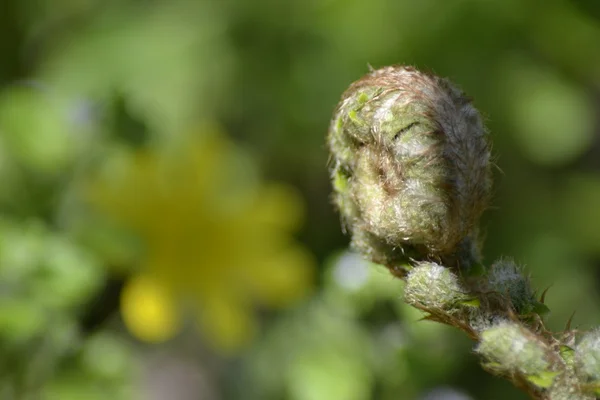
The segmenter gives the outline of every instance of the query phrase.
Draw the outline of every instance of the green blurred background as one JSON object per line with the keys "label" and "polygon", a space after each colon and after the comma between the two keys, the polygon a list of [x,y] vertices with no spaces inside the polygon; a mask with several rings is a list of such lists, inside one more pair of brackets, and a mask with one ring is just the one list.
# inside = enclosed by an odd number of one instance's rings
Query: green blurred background
{"label": "green blurred background", "polygon": [[452,79],[474,98],[492,133],[497,167],[494,204],[484,217],[486,263],[508,255],[527,268],[539,293],[548,288],[549,329],[561,331],[575,310],[573,325],[585,330],[600,324],[600,54],[600,3],[593,0],[413,0],[264,0],[260,1],[174,0],[1,0],[0,9],[0,399],[347,400],[449,400],[525,398],[507,383],[480,371],[469,340],[447,327],[419,320],[423,316],[402,304],[402,284],[346,250],[348,240],[330,203],[325,140],[329,119],[342,91],[372,67],[401,63],[414,65]]}

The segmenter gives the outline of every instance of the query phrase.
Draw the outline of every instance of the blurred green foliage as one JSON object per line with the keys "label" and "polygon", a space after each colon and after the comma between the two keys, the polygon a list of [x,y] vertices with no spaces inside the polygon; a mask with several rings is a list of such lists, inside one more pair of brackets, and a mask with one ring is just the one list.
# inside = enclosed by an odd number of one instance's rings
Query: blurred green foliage
{"label": "blurred green foliage", "polygon": [[[83,398],[132,398],[144,384],[144,359],[158,350],[179,356],[192,354],[206,384],[197,388],[193,398],[314,400],[524,398],[506,383],[482,372],[469,352],[471,344],[455,331],[419,320],[420,316],[400,302],[402,286],[380,270],[339,251],[347,245],[331,203],[324,137],[334,105],[347,85],[368,71],[368,65],[412,64],[452,79],[474,98],[476,106],[488,117],[497,165],[494,207],[486,213],[484,258],[490,263],[505,254],[526,265],[540,294],[548,286],[549,328],[561,330],[575,310],[574,324],[586,329],[600,324],[600,123],[600,5],[592,0],[488,0],[424,1],[292,0],[284,1],[148,0],[8,0],[0,2],[0,335],[0,398],[78,399]],[[320,266],[315,291],[301,304],[276,312],[247,300],[260,325],[244,350],[224,358],[199,331],[184,325],[182,333],[165,346],[141,346],[124,330],[119,311],[120,289],[130,276],[144,271],[147,243],[141,234],[127,229],[86,202],[81,190],[99,170],[118,179],[119,163],[140,152],[180,148],[190,129],[204,123],[222,125],[239,150],[238,179],[227,180],[233,189],[242,184],[262,188],[260,175],[298,187],[307,209],[299,239],[316,256]],[[211,234],[197,227],[188,234],[200,254],[208,248],[200,238]],[[243,281],[235,274],[221,281],[219,290],[231,291]],[[220,251],[243,254],[233,237]],[[184,398],[185,387],[175,384],[169,398]],[[256,243],[290,239],[255,235]]]}

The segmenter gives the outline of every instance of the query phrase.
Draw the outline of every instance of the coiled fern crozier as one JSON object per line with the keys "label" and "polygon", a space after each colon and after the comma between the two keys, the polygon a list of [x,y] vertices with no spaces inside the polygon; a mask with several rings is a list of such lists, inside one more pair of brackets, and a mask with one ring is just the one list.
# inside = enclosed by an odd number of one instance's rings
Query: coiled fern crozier
{"label": "coiled fern crozier", "polygon": [[494,374],[504,376],[535,399],[560,400],[595,399],[600,392],[600,329],[579,336],[573,330],[554,335],[544,327],[543,316],[548,310],[534,295],[529,280],[511,259],[501,259],[488,266],[483,265],[480,255],[479,220],[490,201],[492,187],[490,142],[480,114],[461,90],[447,80],[406,66],[391,66],[372,71],[354,83],[344,92],[331,121],[328,136],[335,204],[341,215],[344,227],[351,235],[351,246],[373,262],[384,265],[397,277],[405,280],[405,301],[426,313],[426,318],[459,328],[477,342],[475,350],[481,357],[483,367]]}

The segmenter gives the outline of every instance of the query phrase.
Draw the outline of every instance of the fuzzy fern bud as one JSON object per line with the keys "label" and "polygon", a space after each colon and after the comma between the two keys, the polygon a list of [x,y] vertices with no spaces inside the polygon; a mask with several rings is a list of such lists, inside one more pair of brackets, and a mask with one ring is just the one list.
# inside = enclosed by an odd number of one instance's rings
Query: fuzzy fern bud
{"label": "fuzzy fern bud", "polygon": [[534,381],[554,375],[548,371],[549,364],[546,358],[547,346],[530,332],[517,324],[509,321],[505,321],[487,329],[480,333],[480,342],[476,350],[480,354],[488,361],[487,368],[502,374],[512,374],[519,373],[529,377]]}
{"label": "fuzzy fern bud", "polygon": [[445,265],[468,263],[474,258],[477,227],[479,218],[488,205],[491,189],[490,164],[490,150],[486,132],[479,113],[464,94],[447,80],[403,66],[392,66],[373,71],[351,85],[341,98],[330,125],[328,143],[333,156],[332,169],[335,202],[347,226],[352,233],[353,246],[378,263],[398,263],[409,258],[420,260],[437,259],[444,261]]}
{"label": "fuzzy fern bud", "polygon": [[525,314],[534,310],[539,303],[535,297],[528,278],[516,264],[511,259],[500,259],[494,263],[491,267],[487,277],[487,281],[490,289],[500,294],[508,297],[514,310],[520,314]]}
{"label": "fuzzy fern bud", "polygon": [[418,264],[410,270],[406,278],[406,284],[404,293],[405,301],[409,304],[422,306],[432,310],[439,310],[450,311],[461,302],[467,301],[468,297],[465,290],[461,286],[455,274],[449,269],[432,262],[424,262]]}

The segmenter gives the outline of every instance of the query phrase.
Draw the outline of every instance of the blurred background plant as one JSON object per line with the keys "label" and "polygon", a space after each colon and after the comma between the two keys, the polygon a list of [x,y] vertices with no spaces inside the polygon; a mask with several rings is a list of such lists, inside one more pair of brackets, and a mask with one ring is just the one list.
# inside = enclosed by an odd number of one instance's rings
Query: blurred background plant
{"label": "blurred background plant", "polygon": [[462,86],[489,120],[497,162],[494,208],[485,214],[486,261],[508,254],[527,266],[540,293],[548,286],[549,327],[560,331],[575,310],[574,323],[584,330],[600,323],[600,121],[600,5],[590,0],[391,1],[190,1],[6,0],[0,3],[0,236],[0,399],[282,399],[305,400],[427,399],[431,400],[525,398],[507,383],[481,372],[468,340],[448,328],[427,322],[400,302],[402,287],[383,271],[344,251],[348,239],[339,232],[339,219],[330,205],[325,136],[331,114],[343,90],[372,66],[409,63],[447,77]]}

